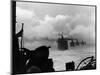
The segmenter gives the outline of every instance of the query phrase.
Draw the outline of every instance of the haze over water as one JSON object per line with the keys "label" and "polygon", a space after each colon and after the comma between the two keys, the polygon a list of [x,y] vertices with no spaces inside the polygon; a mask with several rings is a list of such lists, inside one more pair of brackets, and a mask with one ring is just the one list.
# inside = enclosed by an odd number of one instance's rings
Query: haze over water
{"label": "haze over water", "polygon": [[62,50],[53,50],[53,48],[50,49],[50,54],[49,58],[52,58],[54,63],[54,68],[56,71],[60,71],[65,70],[65,63],[73,61],[75,62],[75,69],[76,67],[81,61],[82,60],[87,57],[90,56],[95,56],[95,47],[93,46],[82,46],[80,47],[76,47],[66,50],[60,51]]}

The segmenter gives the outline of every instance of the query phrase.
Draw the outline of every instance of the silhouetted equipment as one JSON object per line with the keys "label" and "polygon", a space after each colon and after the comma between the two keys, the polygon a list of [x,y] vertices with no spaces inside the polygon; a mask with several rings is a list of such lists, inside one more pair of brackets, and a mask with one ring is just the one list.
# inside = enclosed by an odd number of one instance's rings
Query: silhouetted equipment
{"label": "silhouetted equipment", "polygon": [[66,71],[74,71],[75,69],[75,63],[73,61],[71,62],[66,63]]}
{"label": "silhouetted equipment", "polygon": [[22,26],[21,33],[22,31],[21,36],[21,48],[24,48],[23,41],[23,29],[24,23],[22,23]]}
{"label": "silhouetted equipment", "polygon": [[[37,48],[33,51],[28,50],[30,49],[22,48],[20,52],[19,50],[19,48],[16,54],[16,59],[15,57],[16,61],[16,66],[14,66],[16,70],[15,70],[13,74],[18,74],[33,73],[48,72],[54,72],[55,71],[53,67],[53,60],[52,59],[48,59],[49,55],[49,50],[50,46],[46,47],[47,46],[41,46]],[[19,40],[15,41],[18,42],[18,41]]]}
{"label": "silhouetted equipment", "polygon": [[[33,54],[31,55],[30,60],[27,66],[29,67],[27,67],[28,69],[28,73],[30,69],[33,65],[34,66],[40,69],[42,73],[43,72],[54,72],[53,66],[53,62],[52,59],[48,59],[49,55],[49,48],[51,47],[42,46],[40,47],[39,47],[36,49],[35,50]],[[30,70],[30,72],[31,72],[31,71]]]}
{"label": "silhouetted equipment", "polygon": [[13,67],[14,70],[13,71],[14,74],[24,73],[25,71],[26,70],[22,68],[25,68],[25,63],[26,63],[24,55],[22,51],[19,51],[19,48],[18,37],[22,36],[21,35],[22,31],[21,31],[19,32],[15,35],[14,41],[15,47],[13,52],[14,56],[13,54],[14,59],[13,64],[14,69]]}
{"label": "silhouetted equipment", "polygon": [[59,37],[57,41],[58,45],[58,49],[63,50],[64,50],[68,49],[68,40],[66,40],[63,36],[63,34],[60,34],[61,37],[60,38]]}
{"label": "silhouetted equipment", "polygon": [[96,69],[96,60],[94,56],[89,56],[91,57],[87,57],[80,62],[76,68],[76,70],[87,70]]}
{"label": "silhouetted equipment", "polygon": [[12,22],[12,60],[13,58],[12,63],[12,74],[24,73],[26,71],[22,68],[25,68],[25,63],[24,58],[22,54],[23,53],[19,51],[19,46],[18,37],[22,36],[21,35],[21,31],[16,34],[16,1],[12,1],[12,17],[13,15]]}
{"label": "silhouetted equipment", "polygon": [[[20,63],[20,55],[19,48],[18,39],[15,32],[16,32],[16,1],[12,1],[12,17],[13,15],[12,20],[12,60],[13,58],[12,63],[12,74],[20,73],[22,71],[20,65],[21,61]],[[23,66],[23,65],[22,64],[22,66]]]}
{"label": "silhouetted equipment", "polygon": [[[26,71],[22,68],[25,68],[25,60],[23,59],[25,59],[22,52],[20,51],[19,50],[19,45],[18,38],[21,37],[22,39],[23,33],[23,25],[22,23],[22,28],[16,35],[15,31],[16,33],[16,1],[12,1],[12,10],[13,8],[12,13],[13,14],[12,17],[13,15],[12,23],[13,21],[12,26],[12,34],[13,32],[12,41],[12,59],[13,57],[12,66],[12,74],[24,73]],[[22,48],[22,43],[21,45],[21,50]]]}
{"label": "silhouetted equipment", "polygon": [[70,71],[79,70],[89,70],[96,69],[96,58],[94,56],[91,56],[87,57],[80,62],[76,68],[75,70],[75,62],[71,61],[73,62],[69,62],[65,64],[66,66],[66,71]]}
{"label": "silhouetted equipment", "polygon": [[[16,3],[17,2],[13,1],[12,2],[13,12],[14,10],[13,14],[14,18],[13,16],[13,23],[12,27],[13,25],[12,30],[13,34],[12,39],[13,37],[12,41],[13,39],[12,44],[12,51],[13,49],[12,54],[13,52],[12,57],[13,57],[12,74],[20,74],[31,73],[31,72],[33,73],[38,72],[36,73],[43,72],[52,72],[54,71],[53,66],[53,61],[52,59],[48,59],[49,55],[49,51],[50,45],[49,47],[43,46],[42,46],[38,48],[34,51],[30,51],[30,50],[23,47],[23,27],[24,23],[22,23],[22,29],[17,34],[15,33],[16,29],[15,31],[16,27]],[[21,43],[20,41],[21,45],[21,48],[19,48],[19,45],[18,38],[21,37]]]}
{"label": "silhouetted equipment", "polygon": [[[14,73],[17,73],[15,74],[20,73],[24,73],[25,71],[26,70],[22,68],[25,68],[25,65],[26,61],[24,55],[22,51],[22,40],[23,36],[22,38],[23,34],[23,26],[22,24],[22,28],[17,34],[16,33],[14,37],[15,37],[14,41],[15,47],[13,54],[14,53],[13,57],[14,55],[14,61],[16,62],[13,62],[14,66]],[[21,51],[19,51],[19,47],[18,38],[21,37]]]}
{"label": "silhouetted equipment", "polygon": [[35,66],[30,67],[27,71],[27,73],[41,73],[42,72],[41,69]]}

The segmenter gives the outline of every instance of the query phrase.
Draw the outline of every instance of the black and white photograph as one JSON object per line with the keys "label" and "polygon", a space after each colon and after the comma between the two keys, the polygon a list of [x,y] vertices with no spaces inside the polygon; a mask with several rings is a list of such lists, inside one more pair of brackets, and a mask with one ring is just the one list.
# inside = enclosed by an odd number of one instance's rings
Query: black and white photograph
{"label": "black and white photograph", "polygon": [[11,57],[12,65],[11,70],[12,68],[12,74],[27,74],[44,73],[59,72],[76,71],[91,70],[95,70],[96,68],[96,6],[94,5],[88,5],[74,4],[45,2],[27,1],[12,1],[12,26],[11,30],[12,40],[12,53]]}

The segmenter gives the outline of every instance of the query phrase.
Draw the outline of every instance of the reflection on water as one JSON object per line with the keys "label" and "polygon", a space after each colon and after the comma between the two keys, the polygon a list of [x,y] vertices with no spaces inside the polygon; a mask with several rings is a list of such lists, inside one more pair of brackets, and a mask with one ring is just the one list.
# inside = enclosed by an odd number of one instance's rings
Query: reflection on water
{"label": "reflection on water", "polygon": [[77,67],[77,66],[81,60],[89,56],[95,56],[95,47],[93,46],[88,46],[90,47],[84,46],[82,47],[76,47],[68,50],[62,51],[57,50],[53,48],[50,49],[50,54],[49,58],[52,58],[54,62],[54,67],[56,71],[60,71],[65,70],[65,63],[67,62],[74,61],[75,63],[75,67]]}

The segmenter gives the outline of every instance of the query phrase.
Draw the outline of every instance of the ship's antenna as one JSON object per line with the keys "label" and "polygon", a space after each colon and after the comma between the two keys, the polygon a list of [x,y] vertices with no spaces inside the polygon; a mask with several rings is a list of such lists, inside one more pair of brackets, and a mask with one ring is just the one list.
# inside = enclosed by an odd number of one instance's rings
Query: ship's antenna
{"label": "ship's antenna", "polygon": [[22,32],[21,43],[21,49],[24,48],[24,44],[23,37],[23,29],[24,23],[22,23]]}
{"label": "ship's antenna", "polygon": [[65,38],[63,37],[63,33],[64,32],[57,34],[62,37],[60,38]]}

